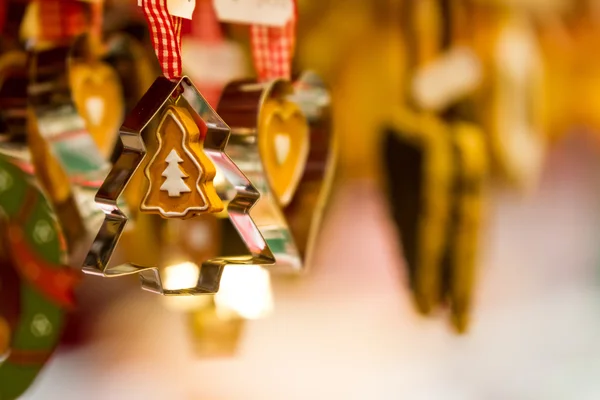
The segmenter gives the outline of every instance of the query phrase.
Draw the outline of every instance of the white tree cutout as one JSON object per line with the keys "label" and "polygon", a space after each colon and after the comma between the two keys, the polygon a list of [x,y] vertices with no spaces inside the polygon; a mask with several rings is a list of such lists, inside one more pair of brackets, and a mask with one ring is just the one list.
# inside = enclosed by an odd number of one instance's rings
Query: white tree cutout
{"label": "white tree cutout", "polygon": [[171,197],[180,197],[182,193],[192,192],[183,180],[183,179],[189,177],[179,168],[178,163],[183,162],[175,149],[172,149],[165,160],[168,165],[162,174],[166,179],[159,189],[162,191],[167,191],[170,198]]}

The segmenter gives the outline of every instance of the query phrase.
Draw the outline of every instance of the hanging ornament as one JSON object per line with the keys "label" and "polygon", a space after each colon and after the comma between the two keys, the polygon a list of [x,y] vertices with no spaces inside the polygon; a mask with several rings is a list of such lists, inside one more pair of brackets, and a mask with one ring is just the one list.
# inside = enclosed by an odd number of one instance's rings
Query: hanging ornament
{"label": "hanging ornament", "polygon": [[[261,193],[261,198],[252,213],[262,233],[275,255],[277,267],[283,271],[298,273],[308,264],[333,174],[333,144],[330,122],[330,98],[320,79],[314,74],[306,74],[298,82],[296,87],[289,83],[295,40],[296,13],[282,26],[272,26],[253,24],[251,28],[252,53],[258,79],[233,82],[225,88],[217,111],[233,130],[229,146],[232,157]],[[310,155],[312,170],[306,168]],[[307,120],[305,111],[310,113],[311,123]],[[312,218],[306,218],[307,209],[311,212]],[[300,213],[304,218],[300,224]],[[224,243],[234,243],[228,239]]]}
{"label": "hanging ornament", "polygon": [[[96,202],[105,213],[105,219],[92,245],[84,263],[84,272],[109,277],[140,273],[143,289],[167,295],[214,293],[218,290],[223,268],[227,265],[272,264],[274,260],[270,249],[248,212],[259,198],[259,193],[224,151],[230,134],[229,128],[213,110],[187,77],[182,77],[180,42],[181,18],[169,15],[166,0],[142,0],[141,5],[149,25],[156,54],[164,74],[155,81],[123,123],[120,133],[123,149],[96,196]],[[132,263],[109,268],[109,263],[129,217],[117,206],[117,201],[138,168],[145,173],[144,197],[139,205],[141,213],[157,214],[164,218],[182,219],[200,215],[217,213],[225,207],[217,194],[213,181],[217,170],[235,190],[227,206],[228,215],[251,254],[247,257],[228,257],[214,258],[203,262],[197,281],[190,287],[170,289],[163,286],[157,265],[144,266]]]}
{"label": "hanging ornament", "polygon": [[73,290],[79,279],[79,274],[65,266],[66,259],[65,242],[45,195],[32,181],[32,176],[20,169],[25,163],[0,155],[0,208],[2,216],[0,223],[0,383],[0,399],[12,399],[20,397],[32,383],[52,353],[61,335],[66,311],[74,306]]}
{"label": "hanging ornament", "polygon": [[[284,266],[286,270],[299,272],[304,267],[276,194],[272,191],[261,149],[273,153],[286,151],[284,157],[302,163],[291,167],[303,172],[308,150],[308,125],[305,117],[297,105],[287,98],[293,94],[293,87],[285,80],[276,80],[265,84],[259,84],[255,81],[244,81],[231,83],[225,89],[218,108],[219,113],[232,129],[232,136],[227,147],[233,160],[237,163],[248,178],[257,188],[261,195],[260,199],[251,213],[267,242],[274,253],[278,266]],[[277,137],[287,140],[287,149],[275,149],[275,132],[270,128],[269,124],[275,124]],[[283,177],[285,184],[289,184],[293,177],[289,175]],[[269,137],[269,143],[265,144],[262,135]],[[297,186],[298,176],[292,188],[291,195]],[[224,243],[233,243],[229,238]],[[305,154],[298,154],[301,150]]]}
{"label": "hanging ornament", "polygon": [[[474,114],[472,100],[473,85],[466,85],[459,74],[452,73],[456,66],[464,63],[465,58],[455,53],[448,57],[448,51],[458,45],[464,46],[462,31],[457,28],[457,17],[462,16],[455,7],[461,7],[458,3],[433,0],[416,4],[407,15],[409,22],[405,24],[420,35],[406,35],[415,40],[409,48],[413,67],[409,80],[420,79],[419,86],[423,92],[410,91],[412,95],[422,93],[421,97],[413,97],[393,115],[383,145],[392,215],[398,228],[407,269],[409,284],[419,311],[424,314],[430,314],[440,306],[449,308],[452,316],[451,320],[457,331],[464,332],[468,326],[477,260],[478,239],[485,200],[485,186],[487,175],[487,155],[483,132],[471,119]],[[446,94],[440,97],[430,96],[427,92],[439,87],[433,83],[442,75],[455,78],[461,82],[450,82],[445,85]],[[430,102],[423,99],[437,99]]]}
{"label": "hanging ornament", "polygon": [[70,58],[69,69],[69,76],[73,99],[79,113],[85,121],[87,129],[96,143],[104,159],[109,159],[113,153],[118,134],[118,130],[124,116],[125,107],[122,87],[116,72],[110,65],[104,62],[102,58],[106,52],[103,43],[102,27],[103,23],[103,0],[90,3],[90,28],[87,34],[81,37],[73,44],[74,50]]}
{"label": "hanging ornament", "polygon": [[449,133],[440,120],[433,117],[414,115],[398,111],[381,145],[384,150],[384,161],[387,168],[388,190],[392,215],[400,234],[400,239],[407,270],[409,284],[419,311],[427,315],[439,305],[441,287],[441,267],[447,238],[446,231],[448,225],[451,206],[451,188],[454,165],[451,154],[451,145],[448,139]]}

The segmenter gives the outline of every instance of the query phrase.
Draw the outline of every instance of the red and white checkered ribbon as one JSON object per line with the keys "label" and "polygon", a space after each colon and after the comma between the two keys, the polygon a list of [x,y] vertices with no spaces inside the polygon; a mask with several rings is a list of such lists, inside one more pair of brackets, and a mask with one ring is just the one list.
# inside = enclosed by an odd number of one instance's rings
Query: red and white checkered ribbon
{"label": "red and white checkered ribbon", "polygon": [[[292,61],[295,49],[297,12],[295,11],[291,19],[282,27],[276,27],[260,25],[252,25],[250,28],[252,55],[258,79],[262,81],[278,78],[283,78],[290,79],[292,72]],[[294,8],[296,8],[296,1],[294,0]]]}
{"label": "red and white checkered ribbon", "polygon": [[170,15],[167,8],[166,0],[142,0],[142,6],[149,28],[154,49],[164,74],[169,79],[177,79],[181,77],[182,73],[181,48],[181,35],[182,19]]}
{"label": "red and white checkered ribbon", "polygon": [[40,39],[48,41],[59,41],[72,38],[86,31],[88,22],[86,16],[85,3],[75,0],[38,0],[39,10],[40,32]]}

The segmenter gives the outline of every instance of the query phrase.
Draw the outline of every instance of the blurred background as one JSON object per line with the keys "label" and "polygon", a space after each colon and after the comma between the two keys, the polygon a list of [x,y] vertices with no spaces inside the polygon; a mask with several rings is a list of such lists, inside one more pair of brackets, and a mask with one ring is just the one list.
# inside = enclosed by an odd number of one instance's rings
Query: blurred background
{"label": "blurred background", "polygon": [[[332,173],[321,190],[323,212],[307,272],[299,276],[270,275],[260,267],[238,275],[228,268],[219,294],[190,299],[166,298],[140,290],[137,276],[109,280],[86,275],[76,289],[76,308],[67,317],[60,345],[23,398],[30,399],[357,399],[515,399],[600,399],[600,247],[600,55],[600,0],[298,0],[297,38],[293,65],[296,76],[308,69],[321,76],[328,89],[333,130],[327,168]],[[183,68],[215,108],[226,81],[254,75],[247,26],[218,20],[209,0],[197,0],[195,18],[183,25]],[[102,26],[106,43],[112,32],[125,32],[139,39],[141,54],[146,54],[149,83],[157,73],[143,18],[133,1],[105,1]],[[219,252],[213,224],[181,228],[189,245],[203,255]],[[167,283],[186,279],[186,264],[163,266]],[[122,239],[148,249],[154,245],[149,233]],[[144,90],[126,89],[122,109],[130,107]],[[27,38],[35,37],[34,21],[21,28]],[[91,216],[87,223],[95,233],[100,222]]]}

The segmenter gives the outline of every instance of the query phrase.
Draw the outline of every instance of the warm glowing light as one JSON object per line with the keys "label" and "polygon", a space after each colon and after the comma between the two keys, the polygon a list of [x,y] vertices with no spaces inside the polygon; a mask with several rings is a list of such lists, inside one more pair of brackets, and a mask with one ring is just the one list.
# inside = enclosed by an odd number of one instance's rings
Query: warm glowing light
{"label": "warm glowing light", "polygon": [[199,277],[199,269],[197,265],[191,262],[185,262],[180,264],[170,266],[164,269],[164,279],[163,284],[166,289],[171,290],[176,290],[183,289],[195,286],[196,283]]}
{"label": "warm glowing light", "polygon": [[[227,319],[234,317],[241,317],[247,319],[256,319],[264,317],[271,313],[273,309],[273,299],[269,272],[259,266],[225,267],[222,277],[219,291],[214,298],[217,312],[220,318]],[[163,283],[166,289],[175,290],[193,287],[199,278],[199,269],[196,264],[189,262],[179,264],[166,267],[163,274]],[[175,296],[165,298],[167,306],[173,309],[183,311],[195,311],[209,304],[212,299],[211,295],[200,295],[196,296]]]}
{"label": "warm glowing light", "polygon": [[259,266],[231,266],[225,268],[222,277],[220,289],[215,298],[218,314],[224,318],[229,317],[233,313],[247,319],[256,319],[267,316],[273,309],[273,299],[269,273],[263,268]]}
{"label": "warm glowing light", "polygon": [[[164,287],[169,290],[175,290],[189,288],[195,286],[199,278],[199,267],[195,264],[191,262],[185,262],[180,264],[169,266],[164,269],[163,280]],[[174,309],[184,311],[192,311],[204,306],[211,301],[211,295],[199,295],[197,296],[180,296],[166,297],[165,301],[168,307]]]}

